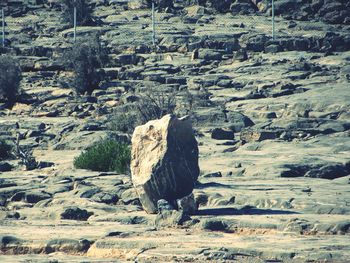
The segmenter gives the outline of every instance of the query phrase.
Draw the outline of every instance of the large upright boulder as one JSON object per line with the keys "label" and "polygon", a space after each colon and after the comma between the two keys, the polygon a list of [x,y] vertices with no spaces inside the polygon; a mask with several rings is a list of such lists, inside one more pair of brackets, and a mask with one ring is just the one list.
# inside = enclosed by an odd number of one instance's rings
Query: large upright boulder
{"label": "large upright boulder", "polygon": [[144,125],[136,127],[132,139],[132,156],[131,165],[132,181],[141,201],[142,205],[147,213],[157,213],[157,200],[164,199],[170,202],[176,202],[176,200],[191,194],[199,174],[198,157],[198,145],[191,125],[189,120],[184,118],[180,119],[173,115],[166,115],[162,119],[150,121]]}

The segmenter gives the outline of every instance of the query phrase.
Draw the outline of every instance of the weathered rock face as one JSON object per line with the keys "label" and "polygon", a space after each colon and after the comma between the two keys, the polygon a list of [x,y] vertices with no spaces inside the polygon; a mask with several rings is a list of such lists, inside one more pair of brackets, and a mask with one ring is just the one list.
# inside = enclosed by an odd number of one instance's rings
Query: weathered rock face
{"label": "weathered rock face", "polygon": [[198,156],[198,146],[190,122],[184,119],[179,119],[172,115],[166,115],[162,119],[151,121],[144,125],[137,127],[134,132],[132,139],[132,157],[131,166],[132,180],[144,209],[149,213],[157,213],[157,201],[161,199],[172,201],[181,198],[190,194],[199,175]]}
{"label": "weathered rock face", "polygon": [[[139,9],[145,9],[151,7],[152,3],[152,0],[132,0],[128,2],[128,8],[132,10]],[[155,2],[155,6],[159,9],[161,10],[167,8],[172,8],[173,6],[173,0],[156,0]]]}

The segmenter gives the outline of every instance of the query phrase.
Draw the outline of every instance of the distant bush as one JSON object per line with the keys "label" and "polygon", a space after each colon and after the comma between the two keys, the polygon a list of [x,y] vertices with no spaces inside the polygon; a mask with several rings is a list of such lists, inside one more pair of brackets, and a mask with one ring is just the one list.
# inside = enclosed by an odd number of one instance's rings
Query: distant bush
{"label": "distant bush", "polygon": [[164,115],[171,114],[175,113],[176,103],[176,93],[169,93],[162,91],[151,90],[147,93],[141,96],[141,98],[137,104],[137,109],[139,114],[140,122],[143,124],[151,120],[158,119],[162,118]]}
{"label": "distant bush", "polygon": [[130,134],[134,131],[135,127],[140,124],[139,116],[137,111],[136,110],[135,106],[131,105],[126,105],[115,110],[115,111],[108,123],[108,128],[112,130]]}
{"label": "distant bush", "polygon": [[176,92],[167,92],[151,89],[143,94],[139,94],[139,99],[135,102],[126,104],[120,107],[116,108],[113,114],[110,118],[108,122],[108,128],[114,131],[118,131],[126,133],[132,134],[136,126],[144,124],[151,120],[159,119],[168,114],[174,114],[176,106]]}
{"label": "distant bush", "polygon": [[105,172],[110,171],[114,171],[120,173],[125,173],[128,171],[131,157],[130,147],[126,144],[111,140],[105,140],[89,148],[85,151],[81,153],[81,155],[74,159],[74,167],[81,169],[87,169],[95,171],[103,171]]}
{"label": "distant bush", "polygon": [[0,56],[0,101],[12,103],[16,101],[19,94],[19,87],[21,79],[21,70],[18,61],[10,56],[4,55],[6,56]]}
{"label": "distant bush", "polygon": [[69,23],[69,24],[72,28],[74,24],[74,6],[76,6],[77,12],[77,24],[80,25],[90,25],[92,21],[92,16],[91,18],[92,10],[87,0],[62,0],[62,18],[64,22]]}
{"label": "distant bush", "polygon": [[74,71],[74,80],[72,84],[77,94],[82,94],[86,93],[91,94],[93,90],[97,88],[99,84],[103,77],[103,73],[100,69],[107,61],[108,57],[107,53],[101,45],[99,37],[96,35],[79,41],[69,50],[65,53],[64,57],[66,66]]}
{"label": "distant bush", "polygon": [[4,160],[9,158],[11,157],[13,148],[11,144],[8,143],[4,140],[0,140],[0,160]]}

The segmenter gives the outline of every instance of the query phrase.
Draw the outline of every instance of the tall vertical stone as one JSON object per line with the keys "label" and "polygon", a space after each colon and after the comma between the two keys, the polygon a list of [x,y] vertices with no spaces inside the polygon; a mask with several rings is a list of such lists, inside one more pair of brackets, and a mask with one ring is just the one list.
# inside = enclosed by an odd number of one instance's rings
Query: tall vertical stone
{"label": "tall vertical stone", "polygon": [[190,121],[184,118],[180,119],[173,115],[166,115],[162,119],[150,121],[144,125],[136,127],[132,139],[132,156],[131,165],[132,181],[145,211],[149,213],[157,213],[157,200],[164,199],[170,202],[175,202],[176,200],[191,194],[195,184],[199,175],[198,156],[198,146]]}

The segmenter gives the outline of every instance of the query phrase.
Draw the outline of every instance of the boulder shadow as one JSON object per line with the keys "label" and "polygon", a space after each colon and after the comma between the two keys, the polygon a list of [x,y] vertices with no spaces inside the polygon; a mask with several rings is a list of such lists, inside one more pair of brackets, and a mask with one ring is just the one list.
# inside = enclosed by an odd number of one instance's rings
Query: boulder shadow
{"label": "boulder shadow", "polygon": [[240,209],[234,208],[210,208],[199,210],[197,211],[197,215],[210,216],[217,216],[236,215],[275,215],[296,214],[300,214],[299,212],[284,210],[261,209],[260,209],[252,207],[245,207]]}

